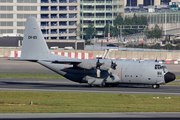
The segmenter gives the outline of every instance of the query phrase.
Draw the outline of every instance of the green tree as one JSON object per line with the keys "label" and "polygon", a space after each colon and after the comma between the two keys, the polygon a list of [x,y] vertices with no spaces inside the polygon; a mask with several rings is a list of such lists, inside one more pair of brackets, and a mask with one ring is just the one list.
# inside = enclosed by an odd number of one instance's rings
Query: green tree
{"label": "green tree", "polygon": [[[118,25],[148,25],[148,21],[146,17],[144,16],[137,16],[135,13],[134,16],[132,18],[128,18],[122,19],[124,18],[120,15],[118,15],[114,21],[114,22],[113,26],[110,27],[111,31],[110,29],[111,33],[110,32],[111,36],[116,36],[120,33],[118,33],[119,30],[117,28]],[[124,35],[132,34],[136,33],[141,32],[141,30],[131,29],[126,29],[122,30]],[[106,24],[105,28],[104,26],[105,36],[107,36],[108,32],[108,24]]]}
{"label": "green tree", "polygon": [[154,31],[153,32],[154,38],[161,38],[162,34],[162,28],[161,30],[157,24],[155,24]]}
{"label": "green tree", "polygon": [[119,32],[117,31],[119,31],[117,27],[119,25],[124,25],[124,21],[122,16],[120,15],[118,15],[114,21],[114,27],[110,29],[113,29],[113,33],[110,34],[113,36],[118,36]]}
{"label": "green tree", "polygon": [[[110,25],[110,36],[113,36],[117,33],[116,29],[117,30],[116,28]],[[107,36],[108,38],[109,25],[109,23],[107,23],[104,28],[106,38]]]}
{"label": "green tree", "polygon": [[[137,16],[135,13],[134,16],[131,18],[125,18],[124,21],[124,25],[148,25],[148,21],[146,17],[144,16]],[[141,30],[135,29],[127,29],[123,30],[123,31],[125,35],[137,33],[141,32]]]}
{"label": "green tree", "polygon": [[157,24],[156,24],[154,28],[151,28],[151,31],[148,27],[145,31],[145,35],[146,33],[147,38],[161,38],[162,34],[162,28],[161,30]]}
{"label": "green tree", "polygon": [[96,29],[93,24],[89,24],[87,28],[85,30],[86,35],[85,33],[85,39],[91,39],[95,37],[96,37],[97,33]]}
{"label": "green tree", "polygon": [[77,26],[76,32],[76,36],[80,38],[81,38],[82,34],[83,36],[82,29],[82,24],[80,22]]}
{"label": "green tree", "polygon": [[156,45],[151,46],[152,49],[159,49],[160,48],[159,43],[154,44]]}
{"label": "green tree", "polygon": [[[130,18],[125,18],[124,21],[124,25],[133,25],[132,19]],[[124,32],[123,33],[124,35],[133,34],[134,32],[134,30],[132,30],[128,29],[130,30],[126,29],[122,31]]]}
{"label": "green tree", "polygon": [[123,25],[124,23],[123,17],[120,15],[118,15],[114,21],[114,26],[117,28],[118,25]]}
{"label": "green tree", "polygon": [[170,44],[166,44],[164,47],[165,49],[170,50],[174,47]]}
{"label": "green tree", "polygon": [[139,17],[140,25],[147,25],[148,27],[148,22],[147,17],[146,17],[142,15],[142,16]]}
{"label": "green tree", "polygon": [[139,19],[135,13],[134,14],[133,18],[132,16],[132,21],[133,25],[140,25],[140,23]]}

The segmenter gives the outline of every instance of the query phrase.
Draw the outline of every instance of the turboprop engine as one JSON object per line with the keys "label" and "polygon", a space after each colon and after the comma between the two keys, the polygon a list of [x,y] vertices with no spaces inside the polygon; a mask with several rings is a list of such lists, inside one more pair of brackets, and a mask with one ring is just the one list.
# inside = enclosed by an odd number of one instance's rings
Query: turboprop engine
{"label": "turboprop engine", "polygon": [[111,63],[109,62],[103,62],[103,63],[91,61],[86,62],[88,61],[84,61],[80,63],[77,65],[77,66],[81,68],[88,69],[96,69],[105,70],[109,70],[111,66]]}
{"label": "turboprop engine", "polygon": [[100,62],[98,58],[98,61],[96,63],[93,61],[87,61],[89,62],[85,61],[84,61],[78,64],[77,66],[81,68],[88,69],[96,69],[97,71],[97,77],[100,77],[101,71],[101,70],[106,71],[108,71],[110,75],[112,75],[112,71],[115,70],[116,70],[116,68],[117,64],[115,63],[112,62],[114,61],[108,62]]}

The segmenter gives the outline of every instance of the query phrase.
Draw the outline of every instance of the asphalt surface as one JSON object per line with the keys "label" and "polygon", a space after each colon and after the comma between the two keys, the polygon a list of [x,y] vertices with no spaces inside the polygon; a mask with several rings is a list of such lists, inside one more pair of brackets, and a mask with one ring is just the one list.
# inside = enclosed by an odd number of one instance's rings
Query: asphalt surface
{"label": "asphalt surface", "polygon": [[170,112],[165,112],[159,113],[161,112],[153,113],[155,112],[143,113],[134,113],[130,112],[132,113],[50,113],[52,114],[46,113],[37,113],[31,114],[33,113],[17,114],[0,114],[0,119],[6,119],[4,120],[10,119],[15,120],[19,119],[24,120],[24,119],[33,120],[60,120],[72,120],[70,119],[77,120],[96,120],[94,119],[101,120],[120,120],[118,119],[125,120],[145,120],[143,119],[150,120],[179,120],[180,116],[180,114],[177,112],[168,113]]}
{"label": "asphalt surface", "polygon": [[145,85],[120,85],[117,87],[91,87],[86,84],[81,84],[70,81],[66,79],[5,79],[1,78],[0,81],[0,90],[21,91],[38,91],[57,92],[81,92],[100,93],[117,93],[136,94],[148,94],[167,95],[180,95],[179,89],[180,91],[180,86],[162,85],[161,85],[159,89],[154,89],[149,85],[143,86]]}
{"label": "asphalt surface", "polygon": [[8,58],[0,58],[0,73],[25,73],[40,74],[55,74],[55,73],[48,69],[37,63],[25,61],[16,61],[8,60]]}

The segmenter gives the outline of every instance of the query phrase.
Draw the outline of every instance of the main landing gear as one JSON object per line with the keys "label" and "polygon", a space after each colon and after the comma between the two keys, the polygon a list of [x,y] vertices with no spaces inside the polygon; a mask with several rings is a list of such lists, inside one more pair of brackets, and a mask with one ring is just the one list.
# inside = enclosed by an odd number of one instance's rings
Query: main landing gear
{"label": "main landing gear", "polygon": [[117,87],[119,85],[117,84],[113,84],[103,83],[105,84],[97,85],[89,84],[90,87],[96,87],[94,86],[105,87]]}
{"label": "main landing gear", "polygon": [[160,87],[160,85],[159,84],[155,84],[151,86],[153,87],[152,88],[156,89]]}

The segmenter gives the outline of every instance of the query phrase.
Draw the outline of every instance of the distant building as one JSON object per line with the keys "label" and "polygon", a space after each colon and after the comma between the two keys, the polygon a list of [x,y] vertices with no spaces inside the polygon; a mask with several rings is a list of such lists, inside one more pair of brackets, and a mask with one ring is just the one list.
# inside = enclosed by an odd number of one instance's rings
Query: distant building
{"label": "distant building", "polygon": [[92,0],[94,1],[88,0],[0,0],[0,38],[5,34],[14,34],[15,36],[19,34],[24,34],[24,28],[26,19],[28,16],[32,16],[36,17],[38,22],[40,26],[45,39],[48,40],[55,40],[78,39],[76,34],[77,24],[82,23],[83,30],[86,29],[89,23],[93,23],[97,30],[99,36],[103,36],[103,29],[105,24],[110,21],[111,25],[118,14],[123,15],[124,11],[124,0]]}
{"label": "distant building", "polygon": [[179,1],[180,1],[180,0],[124,0],[124,4],[125,2],[124,6],[133,6],[131,7],[135,6],[144,5],[142,6],[147,6],[154,5],[152,6],[165,5],[169,5],[169,2],[171,2],[175,1],[173,2],[177,1],[175,2]]}
{"label": "distant building", "polygon": [[115,20],[116,16],[120,15],[124,16],[124,0],[81,0],[80,5],[80,23],[82,24],[83,32],[85,31],[85,30],[88,26],[88,24],[93,24],[95,27],[97,31],[97,36],[99,37],[103,37],[104,33],[104,26],[108,23],[112,24],[113,26],[113,21]]}
{"label": "distant building", "polygon": [[5,34],[14,34],[15,36],[18,34],[22,34],[23,36],[26,18],[29,16],[33,16],[36,17],[38,22],[41,27],[42,32],[46,40],[47,39],[55,40],[62,39],[76,39],[76,26],[80,21],[79,10],[80,0],[0,0],[0,37],[2,37],[4,33]]}

